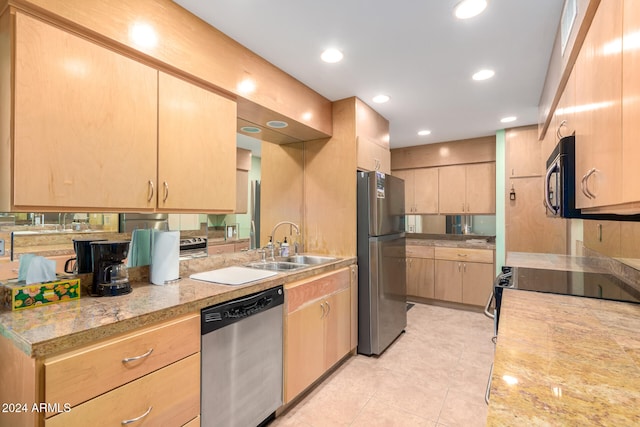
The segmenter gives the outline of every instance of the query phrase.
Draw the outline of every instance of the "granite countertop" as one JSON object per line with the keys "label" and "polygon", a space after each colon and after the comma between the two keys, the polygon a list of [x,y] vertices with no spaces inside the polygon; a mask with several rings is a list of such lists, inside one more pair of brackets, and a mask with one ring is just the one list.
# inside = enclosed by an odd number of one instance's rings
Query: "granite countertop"
{"label": "granite countertop", "polygon": [[[132,282],[133,292],[127,295],[99,298],[84,296],[77,300],[13,312],[0,309],[0,334],[8,338],[25,353],[34,357],[44,357],[95,341],[184,314],[196,312],[203,308],[254,293],[293,281],[299,280],[356,263],[356,257],[338,259],[333,262],[314,266],[289,273],[279,273],[273,277],[239,286],[230,286],[205,282],[189,279],[188,275],[176,283],[158,286],[145,282]],[[194,261],[205,266],[206,259]],[[215,268],[201,268],[202,272]]]}
{"label": "granite countertop", "polygon": [[582,257],[566,255],[543,253],[508,252],[505,265],[516,267],[569,271],[590,272],[601,273],[609,271],[600,264],[593,262],[593,258],[587,257]]}
{"label": "granite countertop", "polygon": [[484,239],[479,238],[463,240],[429,238],[417,238],[407,237],[406,241],[406,245],[423,246],[452,247],[461,248],[489,249],[494,250],[496,249],[495,243],[491,243],[487,242],[486,238]]}
{"label": "granite countertop", "polygon": [[627,303],[552,294],[505,289],[503,296],[499,332],[495,354],[489,407],[487,421],[487,426],[578,425],[599,425],[622,426],[640,425],[640,319],[640,304]]}

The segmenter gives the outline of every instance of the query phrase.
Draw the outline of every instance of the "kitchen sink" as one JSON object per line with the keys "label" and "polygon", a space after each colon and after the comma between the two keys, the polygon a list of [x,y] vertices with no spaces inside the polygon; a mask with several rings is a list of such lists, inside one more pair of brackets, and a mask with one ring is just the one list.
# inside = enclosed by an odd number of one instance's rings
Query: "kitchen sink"
{"label": "kitchen sink", "polygon": [[302,255],[295,255],[285,258],[287,262],[297,263],[301,264],[310,265],[314,265],[326,263],[338,260],[334,257],[311,255]]}
{"label": "kitchen sink", "polygon": [[285,261],[267,261],[265,262],[255,262],[246,264],[247,267],[266,270],[279,271],[290,271],[299,269],[304,268],[308,266],[307,264],[297,263]]}

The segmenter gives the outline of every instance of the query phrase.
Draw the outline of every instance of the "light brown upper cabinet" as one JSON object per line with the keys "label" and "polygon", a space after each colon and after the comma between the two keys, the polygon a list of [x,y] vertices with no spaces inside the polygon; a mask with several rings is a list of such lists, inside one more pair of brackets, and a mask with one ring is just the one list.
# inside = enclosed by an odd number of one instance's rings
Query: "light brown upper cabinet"
{"label": "light brown upper cabinet", "polygon": [[444,214],[495,214],[495,162],[440,167],[438,181],[439,213]]}
{"label": "light brown upper cabinet", "polygon": [[249,173],[251,169],[252,154],[250,150],[237,148],[236,153],[236,204],[235,213],[247,213],[248,209]]}
{"label": "light brown upper cabinet", "polygon": [[[16,15],[13,102],[5,96],[2,100],[1,123],[13,123],[13,144],[0,148],[3,170],[0,192],[3,210],[14,211],[26,210],[145,211],[230,212],[235,209],[235,134],[236,102],[157,70],[17,11]],[[0,54],[7,58],[12,45],[6,40],[0,44]],[[5,68],[0,74],[1,85],[9,87],[10,74]],[[1,30],[4,34],[11,27],[3,20]],[[10,139],[10,134],[3,125],[3,138]]]}
{"label": "light brown upper cabinet", "polygon": [[236,109],[235,102],[212,92],[167,74],[159,72],[159,99],[158,186],[158,206],[159,210],[222,211],[232,212],[235,208],[236,184],[236,133],[235,129]]}
{"label": "light brown upper cabinet", "polygon": [[640,202],[640,166],[640,145],[637,141],[640,141],[640,80],[639,76],[640,70],[640,50],[637,45],[640,32],[640,2],[633,0],[624,0],[623,36],[622,41],[623,55],[622,61],[623,65],[622,82],[623,91],[622,100],[622,164],[623,202]]}
{"label": "light brown upper cabinet", "polygon": [[[23,14],[16,13],[14,106],[13,185],[4,195],[3,206],[7,210],[27,211],[37,207],[61,209],[73,207],[96,209],[124,209],[151,210],[156,206],[148,206],[149,179],[156,180],[157,136],[157,71],[147,66]],[[12,157],[8,147],[2,150],[5,162]],[[11,184],[3,179],[3,186]],[[3,109],[3,115],[12,113]]]}
{"label": "light brown upper cabinet", "polygon": [[357,153],[357,167],[359,170],[372,171],[377,171],[388,174],[391,174],[391,165],[389,145],[389,122],[382,116],[358,98],[352,98],[355,103],[355,129]]}
{"label": "light brown upper cabinet", "polygon": [[544,172],[544,162],[541,157],[541,144],[537,137],[538,133],[537,126],[510,129],[506,131],[507,157],[507,163],[508,165],[507,174],[509,178],[522,177],[541,176]]}
{"label": "light brown upper cabinet", "polygon": [[576,117],[576,207],[581,208],[600,207],[620,203],[622,199],[622,126],[622,50],[620,44],[622,33],[622,2],[612,1],[600,2],[575,64],[576,92],[575,96],[577,108]]}
{"label": "light brown upper cabinet", "polygon": [[438,168],[423,168],[418,169],[393,171],[393,174],[405,181],[405,214],[433,214],[438,213]]}

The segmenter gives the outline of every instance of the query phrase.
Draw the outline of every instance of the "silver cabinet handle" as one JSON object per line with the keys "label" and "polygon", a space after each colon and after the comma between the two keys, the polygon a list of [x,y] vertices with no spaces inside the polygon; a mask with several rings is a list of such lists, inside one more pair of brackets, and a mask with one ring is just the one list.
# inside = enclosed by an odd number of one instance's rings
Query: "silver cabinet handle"
{"label": "silver cabinet handle", "polygon": [[458,253],[457,255],[460,257],[466,257],[469,255],[467,254],[462,254]]}
{"label": "silver cabinet handle", "polygon": [[155,190],[153,181],[151,180],[148,181],[149,187],[149,196],[147,200],[149,202],[151,201],[154,195]]}
{"label": "silver cabinet handle", "polygon": [[465,205],[466,204],[462,203],[462,212],[465,212],[464,207],[465,209]]}
{"label": "silver cabinet handle", "polygon": [[466,272],[466,264],[467,263],[463,264],[463,272],[467,273]]}
{"label": "silver cabinet handle", "polygon": [[328,301],[325,301],[325,303],[327,306],[327,316],[328,316],[331,310],[331,309],[330,305]]}
{"label": "silver cabinet handle", "polygon": [[322,312],[321,317],[322,320],[325,316],[325,310],[324,303],[322,303],[320,304]]}
{"label": "silver cabinet handle", "polygon": [[147,351],[147,352],[143,354],[138,356],[130,357],[122,359],[122,363],[128,363],[142,359],[148,357],[153,352],[153,348],[152,348]]}
{"label": "silver cabinet handle", "polygon": [[126,425],[131,424],[135,422],[139,421],[145,417],[151,412],[152,408],[152,406],[150,406],[146,412],[139,416],[135,418],[130,419],[121,421],[121,425]]}
{"label": "silver cabinet handle", "polygon": [[169,194],[169,186],[167,182],[165,180],[163,184],[164,186],[164,196],[163,201],[164,203],[167,199]]}
{"label": "silver cabinet handle", "polygon": [[556,134],[556,135],[558,139],[562,139],[563,137],[562,132],[561,134],[562,127],[565,127],[567,122],[566,120],[562,120],[557,129]]}
{"label": "silver cabinet handle", "polygon": [[462,264],[458,263],[458,271],[461,272],[461,265]]}
{"label": "silver cabinet handle", "polygon": [[589,190],[589,187],[588,183],[589,179],[594,173],[599,172],[596,168],[593,168],[589,170],[585,176],[585,190],[587,194],[591,199],[595,199],[596,195]]}
{"label": "silver cabinet handle", "polygon": [[591,199],[591,197],[587,192],[585,188],[585,182],[587,178],[587,174],[584,174],[581,180],[581,190],[584,195],[588,198]]}

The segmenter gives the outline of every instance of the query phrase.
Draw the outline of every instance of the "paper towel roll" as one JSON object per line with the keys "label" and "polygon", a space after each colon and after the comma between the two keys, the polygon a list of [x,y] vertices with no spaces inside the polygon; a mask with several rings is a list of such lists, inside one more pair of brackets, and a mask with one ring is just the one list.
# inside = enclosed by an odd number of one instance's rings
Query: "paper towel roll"
{"label": "paper towel roll", "polygon": [[150,282],[157,285],[163,285],[170,281],[179,279],[179,251],[180,231],[154,231],[152,241],[152,247],[150,273]]}

